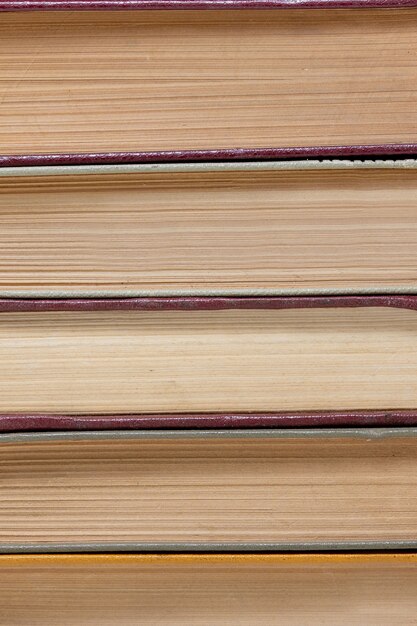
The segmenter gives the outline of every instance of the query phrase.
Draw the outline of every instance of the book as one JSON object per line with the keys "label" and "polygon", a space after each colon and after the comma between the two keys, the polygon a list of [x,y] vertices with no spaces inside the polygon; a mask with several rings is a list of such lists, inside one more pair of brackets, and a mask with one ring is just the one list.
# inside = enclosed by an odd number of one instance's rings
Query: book
{"label": "book", "polygon": [[0,552],[110,552],[224,551],[393,550],[416,549],[417,428],[369,429],[340,429],[196,430],[15,433],[0,435],[0,457],[2,472],[0,491]]}
{"label": "book", "polygon": [[415,554],[386,554],[234,555],[50,555],[0,556],[0,585],[3,590],[2,613],[6,624],[24,626],[47,626],[59,624],[81,624],[177,626],[205,626],[215,624],[249,626],[272,626],[308,624],[312,626],[363,626],[410,626],[415,622],[417,571]]}
{"label": "book", "polygon": [[147,2],[16,2],[3,0],[0,28],[0,117],[0,153],[9,159],[18,155],[110,153],[118,160],[114,153],[155,153],[217,151],[239,148],[264,154],[263,149],[313,148],[320,153],[320,147],[370,146],[371,152],[416,151],[417,103],[415,56],[415,2],[352,2],[301,2],[296,9],[292,2]]}
{"label": "book", "polygon": [[381,160],[315,160],[232,163],[208,163],[19,167],[0,169],[0,296],[110,296],[225,295],[336,293],[404,293],[417,291],[417,264],[415,252],[417,244],[417,161],[413,159]]}
{"label": "book", "polygon": [[25,413],[111,414],[118,413],[196,413],[382,410],[413,409],[417,404],[415,335],[417,327],[416,296],[346,297],[306,298],[199,298],[0,300],[0,413],[16,414]]}

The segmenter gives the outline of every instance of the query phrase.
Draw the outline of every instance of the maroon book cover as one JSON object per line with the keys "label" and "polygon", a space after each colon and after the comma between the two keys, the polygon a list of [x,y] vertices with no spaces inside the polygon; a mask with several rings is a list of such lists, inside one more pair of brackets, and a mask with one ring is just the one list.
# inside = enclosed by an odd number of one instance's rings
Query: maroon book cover
{"label": "maroon book cover", "polygon": [[202,150],[155,151],[88,153],[4,155],[0,155],[0,167],[37,166],[48,166],[101,165],[139,163],[200,162],[215,161],[232,161],[277,160],[335,158],[370,158],[374,159],[387,157],[396,158],[416,156],[417,152],[417,143],[412,143],[398,144],[336,146],[264,148],[248,149],[242,148]]}
{"label": "maroon book cover", "polygon": [[100,415],[28,414],[14,415],[0,414],[0,432],[68,431],[99,430],[182,429],[214,429],[309,428],[372,427],[417,426],[417,410],[367,411],[332,411],[259,413],[253,414],[248,413],[184,414],[142,414]]}
{"label": "maroon book cover", "polygon": [[417,6],[417,0],[295,0],[245,0],[0,0],[0,11],[55,10],[172,10],[216,10],[223,9],[227,10],[246,9],[325,8],[396,8]]}
{"label": "maroon book cover", "polygon": [[[324,406],[322,411],[302,412],[271,412],[267,413],[147,414],[78,415],[38,414],[0,414],[0,432],[66,430],[166,429],[224,429],[239,428],[358,427],[417,426],[417,409],[397,410],[384,410],[326,411]],[[351,307],[394,307],[417,311],[417,296],[409,295],[379,296],[324,296],[302,297],[189,297],[151,298],[65,299],[0,299],[0,312],[78,311],[141,310],[151,311],[244,309],[277,309]]]}
{"label": "maroon book cover", "polygon": [[108,298],[97,297],[81,298],[0,298],[0,313],[21,312],[64,311],[106,311],[129,310],[154,311],[176,311],[243,309],[277,309],[324,308],[355,307],[391,307],[417,311],[417,295],[340,295],[318,296],[251,296],[240,297],[200,296],[142,297]]}

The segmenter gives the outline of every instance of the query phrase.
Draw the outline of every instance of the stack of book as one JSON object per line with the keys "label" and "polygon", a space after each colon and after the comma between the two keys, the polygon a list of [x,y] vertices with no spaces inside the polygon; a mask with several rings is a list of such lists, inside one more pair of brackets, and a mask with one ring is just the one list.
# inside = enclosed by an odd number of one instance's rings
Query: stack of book
{"label": "stack of book", "polygon": [[417,621],[417,0],[131,0],[0,0],[0,550],[1,624],[8,626],[144,625],[167,626],[410,626]]}

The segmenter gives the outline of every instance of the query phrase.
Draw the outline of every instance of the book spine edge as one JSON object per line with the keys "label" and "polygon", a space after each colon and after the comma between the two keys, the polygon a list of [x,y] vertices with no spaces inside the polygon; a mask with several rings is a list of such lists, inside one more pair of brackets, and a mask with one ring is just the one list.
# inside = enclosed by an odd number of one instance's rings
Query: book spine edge
{"label": "book spine edge", "polygon": [[243,9],[247,10],[274,9],[320,9],[379,8],[401,8],[417,6],[417,0],[1,0],[0,5],[0,12],[32,11],[64,11],[75,10],[79,11],[108,10],[231,10]]}
{"label": "book spine edge", "polygon": [[23,432],[114,430],[194,429],[266,429],[283,428],[289,429],[300,428],[389,427],[404,427],[417,426],[417,410],[409,409],[405,410],[381,410],[331,411],[255,413],[170,414],[137,414],[103,415],[85,414],[81,415],[59,414],[0,414],[0,433]]}
{"label": "book spine edge", "polygon": [[416,156],[417,152],[417,143],[410,143],[330,146],[243,148],[196,150],[150,151],[92,153],[75,153],[0,155],[0,167],[20,167],[64,165],[96,165],[185,162],[231,161],[308,159],[313,158],[352,158],[370,157],[375,158]]}

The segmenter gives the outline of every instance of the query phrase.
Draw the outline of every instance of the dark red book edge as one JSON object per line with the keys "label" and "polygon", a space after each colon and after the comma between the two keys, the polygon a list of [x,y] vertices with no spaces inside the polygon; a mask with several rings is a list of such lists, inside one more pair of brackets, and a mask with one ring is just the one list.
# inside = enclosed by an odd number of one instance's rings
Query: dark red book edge
{"label": "dark red book edge", "polygon": [[[417,410],[382,410],[279,412],[258,413],[156,414],[87,415],[49,414],[0,414],[0,432],[68,430],[167,429],[203,429],[326,427],[368,427],[417,426]],[[325,296],[303,297],[208,297],[98,298],[70,299],[0,299],[0,312],[78,311],[141,310],[145,311],[247,309],[280,309],[345,307],[394,307],[417,311],[417,296],[410,295],[376,296]]]}
{"label": "dark red book edge", "polygon": [[230,9],[256,9],[295,8],[390,8],[413,7],[417,5],[416,0],[0,0],[0,11],[51,10],[191,10]]}
{"label": "dark red book edge", "polygon": [[[391,157],[396,158],[410,158],[417,155],[417,143],[398,144],[299,147],[257,148],[236,148],[226,149],[128,152],[54,154],[10,155],[0,155],[0,167],[62,166],[127,164],[138,163],[168,163],[221,161],[286,160],[297,159],[366,158],[374,159]],[[0,12],[2,5],[0,0]]]}
{"label": "dark red book edge", "polygon": [[373,427],[417,426],[417,410],[357,410],[350,411],[279,412],[275,413],[235,413],[179,414],[135,414],[101,415],[35,414],[0,414],[0,432],[69,431],[165,429],[217,429],[308,428]]}
{"label": "dark red book edge", "polygon": [[146,297],[121,297],[49,298],[0,298],[0,313],[19,312],[66,311],[108,311],[127,310],[150,311],[179,311],[242,309],[277,309],[324,308],[347,307],[386,307],[406,309],[417,311],[417,295],[337,295],[319,296],[246,296],[242,297],[198,296]]}

